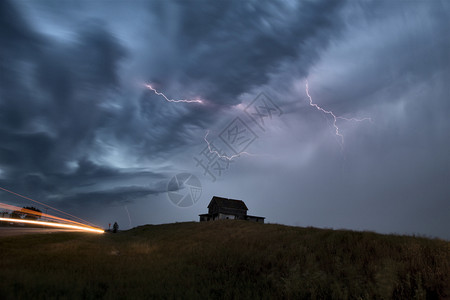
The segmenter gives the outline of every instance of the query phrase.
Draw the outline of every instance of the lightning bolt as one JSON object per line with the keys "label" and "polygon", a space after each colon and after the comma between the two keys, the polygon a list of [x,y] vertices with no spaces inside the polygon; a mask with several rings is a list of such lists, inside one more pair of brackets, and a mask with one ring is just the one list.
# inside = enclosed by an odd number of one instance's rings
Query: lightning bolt
{"label": "lightning bolt", "polygon": [[341,120],[360,122],[364,121],[368,121],[372,122],[372,118],[361,118],[363,119],[355,118],[347,118],[339,116],[337,116],[331,111],[326,110],[314,103],[313,104],[312,98],[309,93],[309,88],[308,81],[306,81],[305,88],[308,99],[309,97],[309,102],[310,106],[314,107],[318,110],[324,113],[332,116],[333,120],[333,126],[335,129],[335,134],[340,137],[341,141],[340,145],[343,146],[344,142],[344,136],[340,133],[339,128],[337,125],[337,119],[343,119]]}
{"label": "lightning bolt", "polygon": [[144,84],[144,86],[148,89],[152,91],[157,95],[163,97],[167,102],[171,102],[180,103],[180,102],[185,103],[195,103],[204,104],[204,101],[200,99],[191,99],[193,100],[185,99],[170,99],[165,95],[163,93],[159,92],[149,84]]}
{"label": "lightning bolt", "polygon": [[237,154],[230,156],[222,155],[217,151],[212,149],[210,143],[207,139],[208,134],[209,136],[209,131],[208,129],[204,138],[205,142],[207,143],[208,149],[210,153],[213,153],[219,157],[219,158],[228,160],[229,161],[233,160],[233,159],[242,156],[240,155],[245,155],[254,156],[256,155],[246,152],[241,152]]}
{"label": "lightning bolt", "polygon": [[129,225],[131,228],[131,219],[127,206],[125,205],[124,207],[127,213],[129,221]]}
{"label": "lightning bolt", "polygon": [[[163,97],[167,102],[171,102],[180,103],[180,102],[187,103],[194,103],[205,104],[204,100],[198,99],[169,99],[164,93],[160,92],[159,92],[149,84],[144,84],[144,86],[148,89],[152,91],[157,95]],[[233,160],[233,159],[242,156],[240,155],[245,155],[254,156],[253,154],[246,152],[241,152],[237,154],[230,156],[222,155],[217,151],[212,149],[210,143],[207,139],[207,137],[209,134],[209,130],[208,130],[205,135],[204,139],[207,144],[209,152],[214,154],[218,157],[222,159],[225,159],[229,161]]]}

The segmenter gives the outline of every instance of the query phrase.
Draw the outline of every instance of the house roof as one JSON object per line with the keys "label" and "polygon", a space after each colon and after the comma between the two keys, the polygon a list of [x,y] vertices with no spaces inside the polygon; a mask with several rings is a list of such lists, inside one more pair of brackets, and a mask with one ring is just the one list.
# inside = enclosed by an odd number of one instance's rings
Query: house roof
{"label": "house roof", "polygon": [[208,206],[208,208],[210,207],[213,202],[215,202],[217,206],[222,207],[230,208],[235,209],[248,210],[247,206],[245,204],[242,200],[229,199],[215,196],[213,196]]}
{"label": "house roof", "polygon": [[261,219],[265,219],[265,217],[258,216],[248,215],[247,214],[247,218],[254,218]]}

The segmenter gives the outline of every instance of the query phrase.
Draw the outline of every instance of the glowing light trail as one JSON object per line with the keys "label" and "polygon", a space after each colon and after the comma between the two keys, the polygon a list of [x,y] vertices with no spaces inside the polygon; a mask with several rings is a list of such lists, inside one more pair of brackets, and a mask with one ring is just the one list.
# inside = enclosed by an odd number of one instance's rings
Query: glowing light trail
{"label": "glowing light trail", "polygon": [[58,212],[69,216],[84,222],[90,225],[95,227],[95,225],[89,222],[78,217],[72,215],[63,211],[59,210],[48,205],[35,200],[30,198],[14,192],[1,187],[0,186],[0,190],[2,190],[9,193],[20,197],[28,200],[39,204],[49,208]]}
{"label": "glowing light trail", "polygon": [[47,220],[55,220],[73,224],[80,226],[95,228],[97,228],[98,227],[89,226],[85,224],[74,221],[67,219],[62,218],[44,213],[40,212],[15,206],[3,203],[0,203],[0,208],[3,208],[9,210],[36,216],[41,218],[45,218]]}
{"label": "glowing light trail", "polygon": [[307,97],[309,98],[309,102],[310,106],[312,106],[326,114],[332,115],[333,119],[333,126],[335,129],[335,134],[341,138],[341,147],[344,143],[344,136],[340,133],[339,128],[337,125],[337,119],[342,119],[348,121],[354,121],[358,122],[367,121],[372,121],[372,119],[370,118],[364,118],[360,119],[356,118],[347,118],[339,116],[337,116],[331,111],[326,110],[314,103],[313,104],[312,98],[309,93],[309,90],[308,81],[306,81],[306,86],[305,84]]}
{"label": "glowing light trail", "polygon": [[100,229],[83,226],[74,225],[59,223],[50,222],[38,221],[22,219],[6,218],[0,217],[0,221],[2,221],[14,223],[19,223],[32,224],[50,227],[61,228],[73,229],[97,233],[104,233],[104,230]]}
{"label": "glowing light trail", "polygon": [[161,96],[168,102],[172,102],[179,103],[181,102],[186,103],[195,103],[204,104],[204,101],[200,99],[195,99],[191,100],[187,99],[177,99],[179,100],[174,99],[170,99],[166,96],[163,93],[159,92],[149,84],[145,84],[145,87],[153,91],[156,95]]}

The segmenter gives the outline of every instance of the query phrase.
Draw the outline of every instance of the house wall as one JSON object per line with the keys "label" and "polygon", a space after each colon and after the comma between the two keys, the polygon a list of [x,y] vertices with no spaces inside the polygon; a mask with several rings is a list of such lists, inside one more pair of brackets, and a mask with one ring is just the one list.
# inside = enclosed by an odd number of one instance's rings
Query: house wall
{"label": "house wall", "polygon": [[264,218],[255,216],[246,216],[230,214],[222,213],[217,213],[219,214],[207,215],[200,215],[200,222],[206,221],[221,220],[227,219],[234,220],[246,220],[259,223],[264,223]]}
{"label": "house wall", "polygon": [[245,210],[222,207],[223,208],[220,208],[218,212],[223,214],[236,215],[244,216],[247,215],[247,211]]}
{"label": "house wall", "polygon": [[217,205],[214,204],[216,203],[211,203],[209,207],[208,208],[208,213],[211,214],[215,213],[217,210]]}
{"label": "house wall", "polygon": [[248,219],[250,221],[260,223],[264,223],[264,218],[261,218],[249,216]]}
{"label": "house wall", "polygon": [[247,211],[242,209],[236,209],[224,207],[219,207],[214,203],[211,205],[210,206],[208,212],[210,214],[220,213],[232,215],[238,215],[243,216],[247,215]]}
{"label": "house wall", "polygon": [[236,219],[236,216],[235,215],[227,214],[219,213],[218,219]]}

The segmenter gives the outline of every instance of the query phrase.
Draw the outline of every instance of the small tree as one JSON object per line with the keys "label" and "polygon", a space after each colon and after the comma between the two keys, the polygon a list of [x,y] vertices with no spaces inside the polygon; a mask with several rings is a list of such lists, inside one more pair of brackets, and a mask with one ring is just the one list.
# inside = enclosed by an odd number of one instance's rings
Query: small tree
{"label": "small tree", "polygon": [[24,207],[20,210],[14,211],[11,213],[11,217],[14,218],[19,219],[38,220],[42,216],[42,212],[38,209],[34,207]]}
{"label": "small tree", "polygon": [[23,207],[23,209],[21,210],[24,219],[35,220],[39,220],[42,215],[42,211],[34,207]]}
{"label": "small tree", "polygon": [[116,221],[113,226],[113,233],[117,233],[117,232],[119,228],[119,226]]}
{"label": "small tree", "polygon": [[23,217],[23,213],[20,211],[16,210],[11,213],[11,218],[18,219],[22,219]]}

